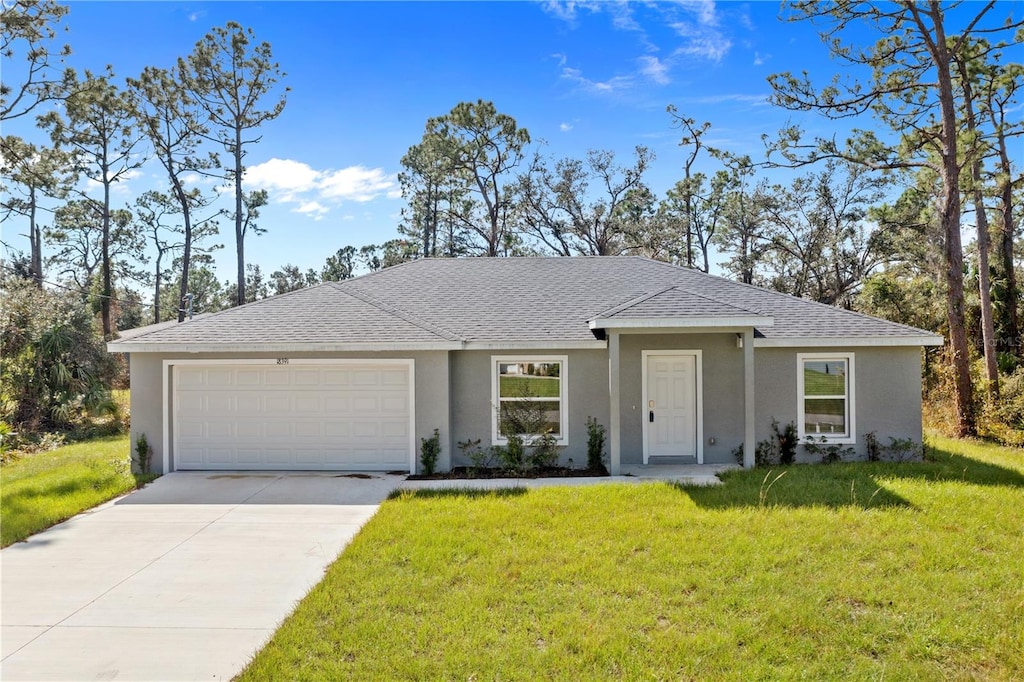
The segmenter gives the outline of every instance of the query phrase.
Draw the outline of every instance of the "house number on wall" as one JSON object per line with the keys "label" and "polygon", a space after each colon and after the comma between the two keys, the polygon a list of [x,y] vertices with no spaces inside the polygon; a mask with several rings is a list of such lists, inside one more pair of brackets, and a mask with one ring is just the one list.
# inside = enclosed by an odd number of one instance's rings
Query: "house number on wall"
{"label": "house number on wall", "polygon": [[276,360],[276,364],[279,365],[288,365],[289,363],[289,358],[277,358]]}

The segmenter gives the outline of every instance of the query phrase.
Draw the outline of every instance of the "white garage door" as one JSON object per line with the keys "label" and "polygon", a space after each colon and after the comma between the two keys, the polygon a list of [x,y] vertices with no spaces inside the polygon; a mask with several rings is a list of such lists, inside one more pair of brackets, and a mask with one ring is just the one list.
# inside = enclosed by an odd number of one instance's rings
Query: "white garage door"
{"label": "white garage door", "polygon": [[229,469],[324,470],[410,470],[412,415],[411,362],[389,363],[351,362],[341,364],[231,365],[184,364],[175,366],[174,425],[174,447],[177,469],[225,470]]}

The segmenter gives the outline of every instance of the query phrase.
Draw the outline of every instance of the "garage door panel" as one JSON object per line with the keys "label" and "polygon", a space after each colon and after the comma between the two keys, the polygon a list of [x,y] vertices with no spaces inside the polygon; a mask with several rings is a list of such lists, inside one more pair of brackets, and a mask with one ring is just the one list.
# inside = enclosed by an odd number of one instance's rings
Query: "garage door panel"
{"label": "garage door panel", "polygon": [[292,409],[292,399],[290,395],[282,394],[268,393],[263,398],[264,405],[263,409],[263,413],[268,414],[290,414]]}
{"label": "garage door panel", "polygon": [[331,365],[177,367],[175,376],[174,417],[174,448],[178,469],[370,469],[381,470],[408,469],[410,459],[411,367],[369,363],[343,367]]}
{"label": "garage door panel", "polygon": [[349,370],[341,369],[326,369],[322,371],[322,386],[348,386],[351,382],[351,374]]}
{"label": "garage door panel", "polygon": [[381,423],[381,436],[387,438],[401,439],[402,440],[407,439],[409,435],[408,430],[408,421],[386,421]]}
{"label": "garage door panel", "polygon": [[263,457],[264,453],[262,448],[253,447],[241,447],[236,450],[236,460],[240,465],[255,466],[263,463]]}
{"label": "garage door panel", "polygon": [[211,421],[207,421],[204,437],[211,440],[222,439],[234,439],[238,437],[233,422]]}
{"label": "garage door panel", "polygon": [[294,385],[299,386],[319,386],[321,383],[319,370],[295,370],[293,375],[294,377]]}
{"label": "garage door panel", "polygon": [[236,385],[240,387],[255,386],[261,385],[262,381],[262,374],[260,370],[256,369],[240,369],[236,371],[235,380]]}
{"label": "garage door panel", "polygon": [[403,388],[408,386],[408,376],[407,372],[400,370],[383,370],[381,373],[381,384],[385,386],[398,386]]}
{"label": "garage door panel", "polygon": [[299,414],[318,414],[321,410],[321,398],[314,394],[312,395],[296,395],[294,400],[293,407],[294,411]]}
{"label": "garage door panel", "polygon": [[234,386],[235,382],[235,372],[229,369],[220,370],[218,369],[208,369],[207,371],[205,384],[210,387]]}
{"label": "garage door panel", "polygon": [[398,413],[402,414],[407,413],[408,406],[407,405],[408,400],[406,396],[386,396],[382,398],[380,408],[382,412],[389,414],[394,414]]}
{"label": "garage door panel", "polygon": [[380,384],[380,374],[379,370],[373,369],[357,369],[352,371],[351,376],[351,384],[354,386],[376,386]]}

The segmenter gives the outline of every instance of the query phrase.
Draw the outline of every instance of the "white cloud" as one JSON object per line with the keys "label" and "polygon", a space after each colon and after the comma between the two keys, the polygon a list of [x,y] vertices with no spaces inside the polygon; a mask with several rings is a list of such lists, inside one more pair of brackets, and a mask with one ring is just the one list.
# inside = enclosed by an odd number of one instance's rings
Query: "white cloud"
{"label": "white cloud", "polygon": [[369,169],[362,166],[353,166],[335,171],[330,171],[323,174],[317,185],[322,196],[332,198],[362,202],[371,200],[395,187],[395,176],[388,176],[381,168]]}
{"label": "white cloud", "polygon": [[301,214],[310,215],[315,220],[321,220],[324,215],[328,213],[329,209],[316,201],[302,202],[294,211]]}
{"label": "white cloud", "polygon": [[771,58],[771,54],[762,55],[758,52],[755,51],[755,54],[753,64],[756,66],[763,65],[767,60]]}
{"label": "white cloud", "polygon": [[648,55],[644,55],[639,58],[640,66],[640,73],[647,77],[652,81],[660,85],[664,85],[670,83],[671,79],[668,74],[668,65],[654,56]]}
{"label": "white cloud", "polygon": [[564,122],[559,125],[559,130],[564,133],[572,130],[574,126],[569,123]]}
{"label": "white cloud", "polygon": [[318,170],[303,162],[289,159],[274,158],[246,169],[244,181],[247,188],[267,189],[273,202],[298,204],[294,211],[319,220],[335,206],[345,202],[365,203],[382,196],[393,199],[400,196],[396,176],[378,168],[369,168],[359,165],[338,169]]}
{"label": "white cloud", "polygon": [[249,167],[245,171],[244,181],[246,185],[279,193],[274,198],[280,201],[296,201],[297,194],[314,190],[322,174],[304,163],[292,160],[273,158],[266,162]]}
{"label": "white cloud", "polygon": [[720,23],[716,5],[712,0],[685,0],[679,4],[686,15],[686,19],[670,22],[669,25],[685,42],[675,50],[674,54],[704,59],[716,62],[720,61],[732,46],[732,42],[719,28]]}
{"label": "white cloud", "polygon": [[208,13],[205,11],[196,11],[189,14],[188,19],[191,22],[195,22],[206,15]]}
{"label": "white cloud", "polygon": [[605,94],[623,90],[633,85],[633,78],[630,76],[615,76],[605,81],[597,81],[584,77],[581,70],[570,67],[564,67],[562,70],[561,78],[575,83],[582,89],[591,92]]}

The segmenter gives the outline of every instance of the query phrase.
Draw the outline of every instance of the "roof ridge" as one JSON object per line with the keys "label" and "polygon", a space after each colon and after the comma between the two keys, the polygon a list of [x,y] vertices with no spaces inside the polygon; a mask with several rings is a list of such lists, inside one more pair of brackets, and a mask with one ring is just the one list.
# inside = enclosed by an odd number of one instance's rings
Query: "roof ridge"
{"label": "roof ridge", "polygon": [[753,309],[690,290],[675,283],[634,298],[626,302],[598,313],[593,319],[599,319],[607,317],[612,317],[633,307],[673,290],[677,290],[686,295],[697,297],[729,308],[759,316],[766,314],[762,311]]}
{"label": "roof ridge", "polygon": [[424,330],[451,341],[466,342],[465,338],[452,331],[399,308],[386,303],[375,297],[352,286],[341,286],[342,282],[334,282],[336,291],[353,297],[382,311],[397,317]]}
{"label": "roof ridge", "polygon": [[824,307],[833,310],[876,321],[881,321],[891,325],[912,331],[940,337],[940,334],[898,322],[856,311],[796,296],[765,287],[737,281],[721,276],[686,267],[660,261],[644,256],[629,256],[632,258],[636,258],[684,272],[689,276],[697,276],[719,280],[734,285],[811,305]]}
{"label": "roof ridge", "polygon": [[606,317],[610,317],[663,293],[675,288],[676,285],[670,285],[653,291],[653,292],[642,294],[617,305],[602,311],[590,319],[600,319]]}

